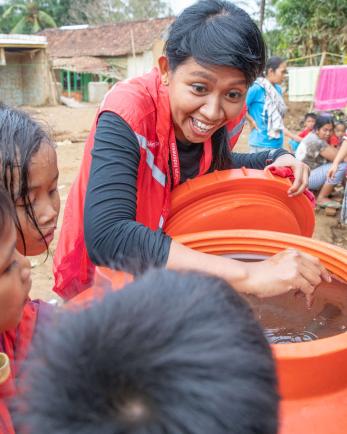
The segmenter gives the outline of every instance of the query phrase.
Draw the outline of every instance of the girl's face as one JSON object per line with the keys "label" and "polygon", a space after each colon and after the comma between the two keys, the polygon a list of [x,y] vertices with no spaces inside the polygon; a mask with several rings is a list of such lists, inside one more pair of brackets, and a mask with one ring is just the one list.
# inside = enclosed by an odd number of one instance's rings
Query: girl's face
{"label": "girl's face", "polygon": [[269,81],[273,84],[280,84],[284,81],[286,73],[287,73],[287,66],[286,62],[284,62],[279,65],[277,69],[273,70],[274,69],[269,69],[267,74],[266,76]]}
{"label": "girl's face", "polygon": [[185,143],[200,143],[206,141],[218,130],[239,114],[244,104],[247,90],[247,85],[244,73],[235,68],[220,66],[205,67],[200,65],[192,58],[177,67],[173,73],[169,68],[167,58],[163,56],[159,61],[163,83],[168,85],[171,112],[176,138]]}
{"label": "girl's face", "polygon": [[333,125],[328,123],[324,125],[316,131],[317,136],[321,139],[327,141],[328,141],[332,134],[333,130]]}
{"label": "girl's face", "polygon": [[60,208],[60,199],[57,187],[58,178],[57,157],[55,149],[47,143],[42,143],[38,151],[32,157],[28,169],[28,194],[37,224],[44,238],[44,240],[41,235],[29,217],[21,197],[15,202],[18,219],[24,235],[26,246],[26,252],[24,246],[20,234],[18,234],[17,248],[19,252],[31,256],[37,255],[43,253],[51,242],[53,240]]}
{"label": "girl's face", "polygon": [[0,241],[0,333],[16,327],[21,319],[23,308],[28,296],[31,287],[30,266],[29,260],[20,254],[16,249],[17,236],[15,226],[12,220],[8,219],[8,222],[5,228],[1,228],[2,234]]}
{"label": "girl's face", "polygon": [[309,117],[305,120],[304,124],[305,128],[310,129],[308,130],[313,130],[315,123],[315,119],[311,117]]}
{"label": "girl's face", "polygon": [[344,136],[346,129],[344,125],[342,124],[337,124],[335,128],[335,134],[338,138],[342,138]]}

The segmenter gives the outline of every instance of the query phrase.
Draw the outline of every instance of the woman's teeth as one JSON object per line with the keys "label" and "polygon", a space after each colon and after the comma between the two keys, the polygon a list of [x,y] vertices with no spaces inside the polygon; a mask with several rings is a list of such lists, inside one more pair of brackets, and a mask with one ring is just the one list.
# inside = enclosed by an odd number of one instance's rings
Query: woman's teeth
{"label": "woman's teeth", "polygon": [[207,132],[209,131],[214,127],[212,126],[207,125],[200,121],[194,118],[192,118],[192,121],[195,127],[196,127],[202,132]]}

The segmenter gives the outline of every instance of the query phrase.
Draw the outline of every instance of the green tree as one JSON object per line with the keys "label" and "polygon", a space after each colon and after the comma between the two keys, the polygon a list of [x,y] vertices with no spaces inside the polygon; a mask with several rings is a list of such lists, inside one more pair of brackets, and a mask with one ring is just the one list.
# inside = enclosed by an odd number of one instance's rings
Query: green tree
{"label": "green tree", "polygon": [[160,17],[172,15],[172,11],[170,6],[165,1],[159,0],[129,0],[125,3],[126,5],[125,10],[126,14],[126,18],[132,20],[147,19]]}
{"label": "green tree", "polygon": [[46,27],[56,27],[55,19],[44,10],[47,6],[47,2],[29,0],[27,1],[10,2],[5,9],[1,17],[1,21],[2,25],[8,21],[11,26],[11,28],[7,30],[11,33],[35,33]]}
{"label": "green tree", "polygon": [[[287,46],[287,55],[293,57],[309,55],[328,51],[333,53],[342,54],[346,53],[347,37],[347,0],[272,0],[275,10],[276,18]],[[283,37],[280,42],[283,43]]]}

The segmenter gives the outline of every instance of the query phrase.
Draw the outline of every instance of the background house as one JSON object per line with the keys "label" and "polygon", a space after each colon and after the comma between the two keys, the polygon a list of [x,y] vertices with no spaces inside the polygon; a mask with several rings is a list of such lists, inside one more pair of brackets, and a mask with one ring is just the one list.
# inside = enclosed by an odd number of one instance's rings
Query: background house
{"label": "background house", "polygon": [[47,53],[47,39],[43,36],[4,34],[0,34],[0,101],[10,105],[38,105],[51,104],[56,102],[56,92],[54,86],[54,82],[49,65]]}
{"label": "background house", "polygon": [[90,100],[90,82],[102,82],[110,84],[120,80],[142,74],[151,70],[155,64],[163,49],[165,32],[174,17],[128,22],[122,22],[96,26],[81,26],[65,27],[58,29],[48,29],[40,33],[48,38],[48,52],[55,72],[56,80],[61,83],[63,95],[72,96],[77,99],[86,101]]}

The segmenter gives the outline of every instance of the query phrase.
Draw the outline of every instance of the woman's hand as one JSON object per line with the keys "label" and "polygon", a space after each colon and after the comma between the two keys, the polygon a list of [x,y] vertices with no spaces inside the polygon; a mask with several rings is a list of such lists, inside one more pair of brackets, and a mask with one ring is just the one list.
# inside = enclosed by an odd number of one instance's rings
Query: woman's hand
{"label": "woman's hand", "polygon": [[334,178],[338,168],[338,164],[334,164],[334,162],[329,169],[327,173],[327,180],[330,180]]}
{"label": "woman's hand", "polygon": [[297,196],[302,193],[303,193],[308,184],[310,170],[309,166],[294,157],[290,154],[286,154],[279,157],[270,165],[266,167],[266,170],[272,167],[289,167],[292,169],[294,177],[294,181],[292,185],[288,190],[288,196],[293,197]]}
{"label": "woman's hand", "polygon": [[329,273],[323,266],[318,259],[308,254],[292,249],[287,249],[262,262],[247,263],[248,271],[248,279],[244,282],[247,286],[242,291],[254,294],[260,297],[266,297],[280,295],[292,290],[300,291],[305,295],[308,308],[312,303],[314,290],[322,281],[331,282],[331,278]]}

